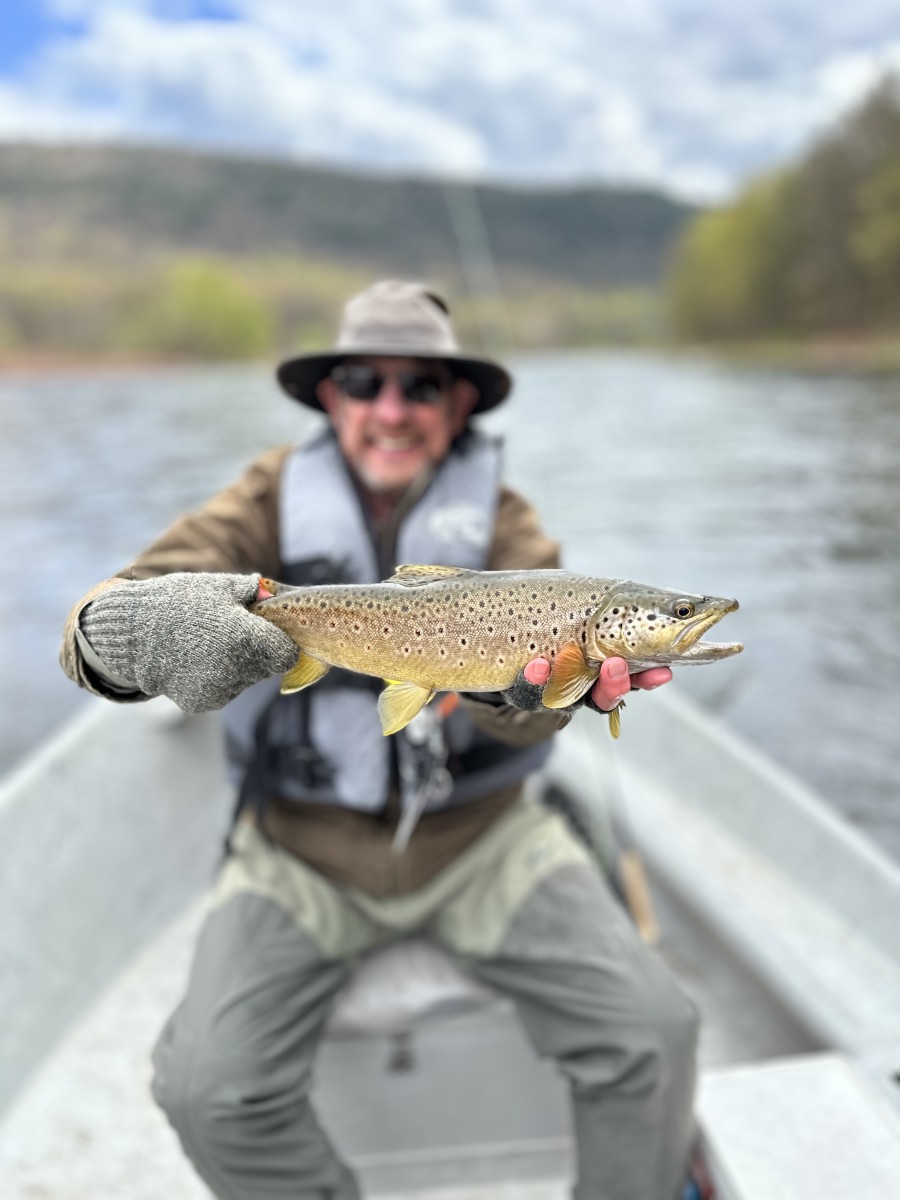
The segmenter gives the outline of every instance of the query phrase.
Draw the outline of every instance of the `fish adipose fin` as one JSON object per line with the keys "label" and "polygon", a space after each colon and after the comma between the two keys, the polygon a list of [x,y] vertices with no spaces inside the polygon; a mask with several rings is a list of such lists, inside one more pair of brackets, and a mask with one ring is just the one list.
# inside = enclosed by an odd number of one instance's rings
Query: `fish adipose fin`
{"label": "fish adipose fin", "polygon": [[565,708],[577,702],[597,679],[598,670],[587,663],[580,647],[574,642],[568,642],[561,648],[554,661],[549,680],[545,686],[542,696],[543,705],[548,709]]}
{"label": "fish adipose fin", "polygon": [[384,582],[401,584],[408,586],[417,586],[454,577],[477,574],[469,569],[442,565],[427,565],[405,564],[397,567],[393,575]]}
{"label": "fish adipose fin", "polygon": [[411,683],[390,681],[378,699],[378,710],[381,721],[383,734],[387,736],[404,728],[435,695],[435,690]]}
{"label": "fish adipose fin", "polygon": [[284,694],[292,693],[301,690],[314,684],[328,672],[331,666],[307,655],[302,653],[294,667],[283,676],[280,690]]}

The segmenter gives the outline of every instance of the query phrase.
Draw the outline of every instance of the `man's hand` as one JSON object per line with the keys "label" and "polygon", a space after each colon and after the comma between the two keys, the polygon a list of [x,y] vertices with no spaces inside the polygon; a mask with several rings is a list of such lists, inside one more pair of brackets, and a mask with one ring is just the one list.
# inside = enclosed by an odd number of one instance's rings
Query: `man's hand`
{"label": "man's hand", "polygon": [[124,581],[100,593],[81,613],[81,631],[105,668],[147,696],[167,695],[188,714],[220,709],[247,687],[271,675],[286,672],[296,663],[299,651],[286,634],[247,609],[261,595],[259,575],[177,572],[142,581]]}
{"label": "man's hand", "polygon": [[[672,680],[672,671],[667,667],[656,667],[630,676],[627,664],[623,658],[611,657],[602,662],[598,679],[589,693],[591,701],[602,710],[609,711],[617,706],[620,701],[633,687],[645,690],[652,690]],[[523,672],[526,682],[539,686],[545,685],[550,677],[551,663],[545,658],[539,657],[526,664]]]}

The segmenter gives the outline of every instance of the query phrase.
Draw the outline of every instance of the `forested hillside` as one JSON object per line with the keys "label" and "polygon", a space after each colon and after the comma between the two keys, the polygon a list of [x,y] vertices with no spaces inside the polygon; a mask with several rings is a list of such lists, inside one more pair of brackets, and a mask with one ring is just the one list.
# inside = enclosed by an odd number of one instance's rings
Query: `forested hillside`
{"label": "forested hillside", "polygon": [[463,333],[484,343],[500,339],[530,346],[644,339],[659,330],[658,290],[672,244],[694,209],[645,190],[604,188],[518,189],[328,171],[287,163],[136,147],[0,145],[0,353],[233,356],[269,353],[322,339],[347,291],[382,274],[421,277],[445,288],[458,300]]}
{"label": "forested hillside", "polygon": [[900,80],[889,77],[870,96],[865,103],[815,144],[800,161],[776,174],[755,181],[729,206],[700,215],[686,230],[675,255],[669,289],[672,319],[682,336],[704,339],[744,339],[895,332],[900,314]]}

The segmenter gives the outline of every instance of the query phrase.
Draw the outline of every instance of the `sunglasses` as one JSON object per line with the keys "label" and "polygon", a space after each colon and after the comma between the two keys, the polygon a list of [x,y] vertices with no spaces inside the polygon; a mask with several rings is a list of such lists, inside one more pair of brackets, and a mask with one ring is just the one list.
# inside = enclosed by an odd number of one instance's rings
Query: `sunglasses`
{"label": "sunglasses", "polygon": [[386,382],[390,379],[396,380],[404,399],[411,404],[430,406],[438,404],[446,394],[451,378],[447,373],[436,371],[408,370],[386,375],[372,367],[362,364],[344,364],[333,368],[329,377],[346,396],[356,401],[373,402],[380,394]]}

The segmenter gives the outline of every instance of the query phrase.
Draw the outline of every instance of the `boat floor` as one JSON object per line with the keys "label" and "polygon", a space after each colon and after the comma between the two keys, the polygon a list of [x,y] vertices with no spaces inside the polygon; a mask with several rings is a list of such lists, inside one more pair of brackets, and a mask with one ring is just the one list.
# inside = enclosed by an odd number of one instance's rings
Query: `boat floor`
{"label": "boat floor", "polygon": [[[93,1200],[98,1196],[115,1196],[119,1200],[202,1200],[209,1195],[180,1153],[175,1137],[149,1097],[149,1051],[166,1016],[179,1000],[201,916],[199,905],[180,918],[135,961],[89,1011],[31,1081],[0,1128],[0,1177],[16,1200]],[[662,936],[659,948],[702,1011],[701,1062],[704,1069],[807,1053],[816,1048],[763,986],[664,890],[655,883],[653,889]],[[560,1200],[569,1193],[565,1178],[402,1191],[403,1200]]]}

